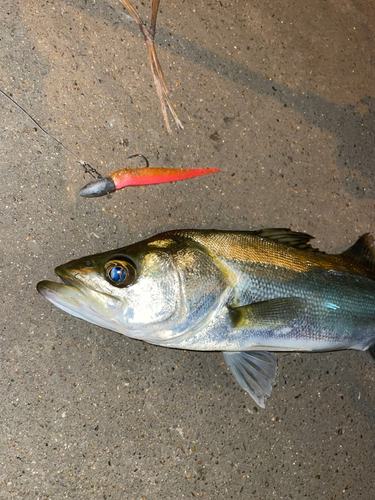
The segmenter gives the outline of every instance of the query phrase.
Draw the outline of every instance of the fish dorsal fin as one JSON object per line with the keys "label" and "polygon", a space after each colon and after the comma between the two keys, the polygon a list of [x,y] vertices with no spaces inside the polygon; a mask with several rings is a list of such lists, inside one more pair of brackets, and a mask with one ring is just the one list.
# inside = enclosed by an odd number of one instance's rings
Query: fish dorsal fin
{"label": "fish dorsal fin", "polygon": [[271,384],[275,382],[277,371],[277,360],[276,356],[268,352],[254,352],[223,352],[224,358],[237,381],[241,386],[255,401],[260,407],[264,408],[266,398],[271,394],[272,388]]}
{"label": "fish dorsal fin", "polygon": [[343,258],[348,260],[370,271],[375,275],[375,254],[374,250],[372,246],[374,239],[368,232],[359,238],[351,247],[344,251],[341,255]]}
{"label": "fish dorsal fin", "polygon": [[313,237],[305,233],[293,231],[287,228],[266,228],[251,232],[262,238],[264,238],[283,244],[302,250],[306,250],[314,252],[319,252],[319,250],[315,249],[308,243]]}

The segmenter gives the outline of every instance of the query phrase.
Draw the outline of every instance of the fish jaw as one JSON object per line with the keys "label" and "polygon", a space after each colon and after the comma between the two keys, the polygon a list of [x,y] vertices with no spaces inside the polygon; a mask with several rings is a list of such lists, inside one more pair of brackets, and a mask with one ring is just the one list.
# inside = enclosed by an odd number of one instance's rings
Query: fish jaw
{"label": "fish jaw", "polygon": [[123,333],[122,329],[117,317],[121,315],[123,307],[122,301],[105,293],[99,292],[82,283],[62,266],[55,269],[56,274],[60,277],[63,283],[54,282],[45,280],[38,283],[37,288],[39,293],[53,304],[62,310],[76,317],[105,328],[114,330]]}

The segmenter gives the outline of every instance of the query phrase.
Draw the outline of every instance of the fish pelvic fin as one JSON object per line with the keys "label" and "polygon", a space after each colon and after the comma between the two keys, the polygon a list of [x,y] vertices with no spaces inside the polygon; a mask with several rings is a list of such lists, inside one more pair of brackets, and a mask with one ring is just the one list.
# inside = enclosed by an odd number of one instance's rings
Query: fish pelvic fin
{"label": "fish pelvic fin", "polygon": [[229,312],[231,319],[231,326],[235,329],[274,329],[288,324],[296,320],[301,314],[305,310],[306,304],[305,300],[298,297],[283,297],[260,302],[257,302],[243,306],[230,308]]}
{"label": "fish pelvic fin", "polygon": [[271,393],[272,389],[272,385],[275,381],[277,373],[277,358],[274,354],[267,352],[254,352],[223,352],[224,358],[232,373],[239,384],[254,400],[261,408],[265,408],[265,402],[267,398]]}
{"label": "fish pelvic fin", "polygon": [[351,247],[344,251],[341,255],[345,260],[349,260],[350,262],[360,266],[369,272],[370,276],[375,278],[375,252],[373,247],[374,239],[368,232],[359,238]]}

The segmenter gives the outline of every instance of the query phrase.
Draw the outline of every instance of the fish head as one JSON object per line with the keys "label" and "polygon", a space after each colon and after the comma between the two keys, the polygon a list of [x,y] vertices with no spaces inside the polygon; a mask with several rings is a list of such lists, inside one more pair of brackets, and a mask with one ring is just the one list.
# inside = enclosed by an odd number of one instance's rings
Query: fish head
{"label": "fish head", "polygon": [[179,238],[163,237],[155,238],[115,250],[74,260],[58,267],[54,270],[63,283],[41,281],[36,288],[47,299],[61,309],[77,317],[92,323],[137,339],[159,344],[166,340],[171,340],[202,324],[212,313],[212,306],[217,303],[222,289],[220,271],[213,265],[209,256],[200,250],[184,244]]}

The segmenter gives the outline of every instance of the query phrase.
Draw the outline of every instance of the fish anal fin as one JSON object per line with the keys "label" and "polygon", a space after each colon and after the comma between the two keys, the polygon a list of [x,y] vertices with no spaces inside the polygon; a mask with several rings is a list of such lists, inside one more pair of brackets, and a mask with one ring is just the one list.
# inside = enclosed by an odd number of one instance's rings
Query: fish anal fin
{"label": "fish anal fin", "polygon": [[344,251],[341,255],[344,259],[349,260],[350,262],[360,266],[371,272],[373,274],[375,274],[375,251],[372,245],[373,245],[374,240],[373,236],[368,233],[361,236],[351,247]]}
{"label": "fish anal fin", "polygon": [[231,307],[229,310],[232,328],[237,329],[274,329],[288,324],[296,320],[304,310],[306,306],[305,300],[298,297],[283,297],[265,301],[252,303],[244,306],[236,307]]}
{"label": "fish anal fin", "polygon": [[264,408],[266,399],[271,393],[272,389],[272,385],[275,381],[277,373],[277,359],[274,354],[267,352],[223,352],[224,358],[232,373],[239,384],[254,400],[260,407]]}
{"label": "fish anal fin", "polygon": [[365,352],[368,358],[375,364],[375,343],[371,345]]}

